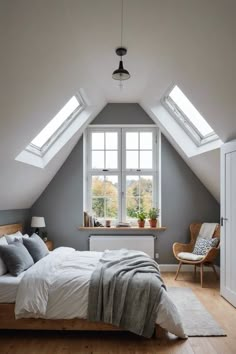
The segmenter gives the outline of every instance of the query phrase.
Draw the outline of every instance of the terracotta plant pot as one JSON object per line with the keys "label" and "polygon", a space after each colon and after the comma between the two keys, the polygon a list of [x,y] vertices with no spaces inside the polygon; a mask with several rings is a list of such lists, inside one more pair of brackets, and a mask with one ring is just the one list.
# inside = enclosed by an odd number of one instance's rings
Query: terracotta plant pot
{"label": "terracotta plant pot", "polygon": [[149,223],[151,228],[155,228],[158,227],[158,220],[156,219],[149,219]]}
{"label": "terracotta plant pot", "polygon": [[145,220],[138,220],[138,224],[140,228],[144,228],[145,224]]}

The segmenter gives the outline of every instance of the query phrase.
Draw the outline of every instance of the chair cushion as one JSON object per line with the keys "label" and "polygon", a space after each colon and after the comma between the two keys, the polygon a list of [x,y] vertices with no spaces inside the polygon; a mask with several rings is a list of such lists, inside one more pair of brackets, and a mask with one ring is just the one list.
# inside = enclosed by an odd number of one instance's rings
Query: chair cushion
{"label": "chair cushion", "polygon": [[178,257],[184,260],[194,261],[198,261],[204,258],[204,256],[202,255],[197,255],[192,253],[186,252],[180,252],[179,254],[178,252]]}
{"label": "chair cushion", "polygon": [[219,239],[217,238],[207,239],[209,240],[202,238],[197,238],[194,248],[193,252],[192,253],[196,255],[204,255],[213,247],[217,247],[219,243]]}

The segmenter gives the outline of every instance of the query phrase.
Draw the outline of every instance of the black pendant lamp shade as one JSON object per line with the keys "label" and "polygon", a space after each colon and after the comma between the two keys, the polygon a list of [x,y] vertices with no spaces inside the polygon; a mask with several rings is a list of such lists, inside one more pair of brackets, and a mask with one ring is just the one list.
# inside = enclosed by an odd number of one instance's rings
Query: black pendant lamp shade
{"label": "black pendant lamp shade", "polygon": [[113,79],[118,80],[126,80],[130,78],[130,76],[129,72],[125,69],[124,69],[123,65],[122,56],[126,54],[127,53],[127,49],[125,48],[117,48],[116,50],[116,54],[121,57],[121,59],[119,63],[119,68],[113,72],[112,77]]}

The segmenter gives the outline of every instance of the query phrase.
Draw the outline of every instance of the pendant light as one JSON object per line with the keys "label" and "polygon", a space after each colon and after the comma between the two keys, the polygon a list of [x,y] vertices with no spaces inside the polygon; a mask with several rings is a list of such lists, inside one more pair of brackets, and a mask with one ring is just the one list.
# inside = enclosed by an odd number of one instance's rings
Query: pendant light
{"label": "pendant light", "polygon": [[113,72],[112,77],[113,79],[118,80],[126,80],[130,78],[130,76],[129,72],[125,69],[124,69],[123,65],[122,56],[123,56],[127,53],[127,49],[123,47],[120,47],[116,49],[116,54],[121,57],[119,64],[119,68]]}
{"label": "pendant light", "polygon": [[113,72],[112,77],[115,80],[117,80],[121,81],[126,80],[130,78],[130,72],[129,74],[128,70],[124,69],[122,57],[127,54],[127,49],[122,46],[123,36],[123,0],[121,0],[121,46],[115,50],[116,53],[119,57],[120,55],[120,60],[118,69],[117,69]]}

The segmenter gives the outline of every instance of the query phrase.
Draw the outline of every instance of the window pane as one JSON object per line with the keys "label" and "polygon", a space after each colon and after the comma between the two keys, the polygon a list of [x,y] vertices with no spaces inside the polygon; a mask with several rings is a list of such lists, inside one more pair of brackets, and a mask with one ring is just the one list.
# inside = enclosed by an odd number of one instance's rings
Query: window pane
{"label": "window pane", "polygon": [[118,176],[92,176],[92,207],[93,215],[99,219],[104,225],[104,219],[109,219],[113,220],[113,225],[118,218]]}
{"label": "window pane", "polygon": [[93,132],[92,135],[92,150],[104,150],[104,133],[102,132]]}
{"label": "window pane", "polygon": [[92,168],[103,169],[104,169],[104,151],[92,151]]}
{"label": "window pane", "polygon": [[126,179],[126,216],[133,226],[137,223],[135,212],[138,210],[142,209],[147,213],[153,205],[153,176],[146,176],[141,175],[137,176],[127,176]]}
{"label": "window pane", "polygon": [[109,150],[117,150],[118,148],[118,133],[114,132],[109,132],[105,133],[106,135],[106,149]]}
{"label": "window pane", "polygon": [[118,152],[116,151],[106,151],[106,168],[109,169],[116,169],[118,166],[117,160]]}
{"label": "window pane", "polygon": [[214,132],[212,128],[210,126],[193,105],[185,95],[179,88],[178,86],[175,86],[172,90],[169,95],[172,99],[184,113],[202,135],[203,137]]}
{"label": "window pane", "polygon": [[140,149],[147,149],[152,150],[153,146],[152,145],[153,136],[152,132],[144,132],[142,133],[141,131],[140,136]]}
{"label": "window pane", "polygon": [[92,179],[92,195],[95,196],[104,196],[104,176],[93,176]]}
{"label": "window pane", "polygon": [[126,151],[126,169],[137,169],[139,168],[138,161],[138,151]]}
{"label": "window pane", "polygon": [[138,134],[140,133],[136,132],[126,132],[126,149],[138,149]]}
{"label": "window pane", "polygon": [[105,198],[103,197],[93,197],[92,200],[92,207],[93,215],[97,218],[104,218],[105,212]]}
{"label": "window pane", "polygon": [[140,176],[140,209],[141,207],[144,211],[148,212],[151,207],[152,209],[153,203],[153,176]]}
{"label": "window pane", "polygon": [[42,148],[43,146],[62,125],[71,114],[81,105],[75,96],[73,96],[65,105],[56,115],[46,126],[32,141],[31,143],[39,148]]}
{"label": "window pane", "polygon": [[143,169],[151,169],[153,164],[152,163],[152,151],[140,151],[140,168]]}
{"label": "window pane", "polygon": [[140,196],[139,187],[139,176],[127,176],[126,179],[126,215],[128,219],[136,218],[135,217],[135,213],[139,208],[139,194]]}
{"label": "window pane", "polygon": [[92,209],[94,216],[95,216],[99,218],[103,218],[105,213],[105,200],[104,196],[105,190],[105,185],[104,176],[93,176],[92,179]]}
{"label": "window pane", "polygon": [[118,176],[106,176],[105,179],[105,198],[106,202],[105,209],[105,218],[114,219],[118,220]]}

